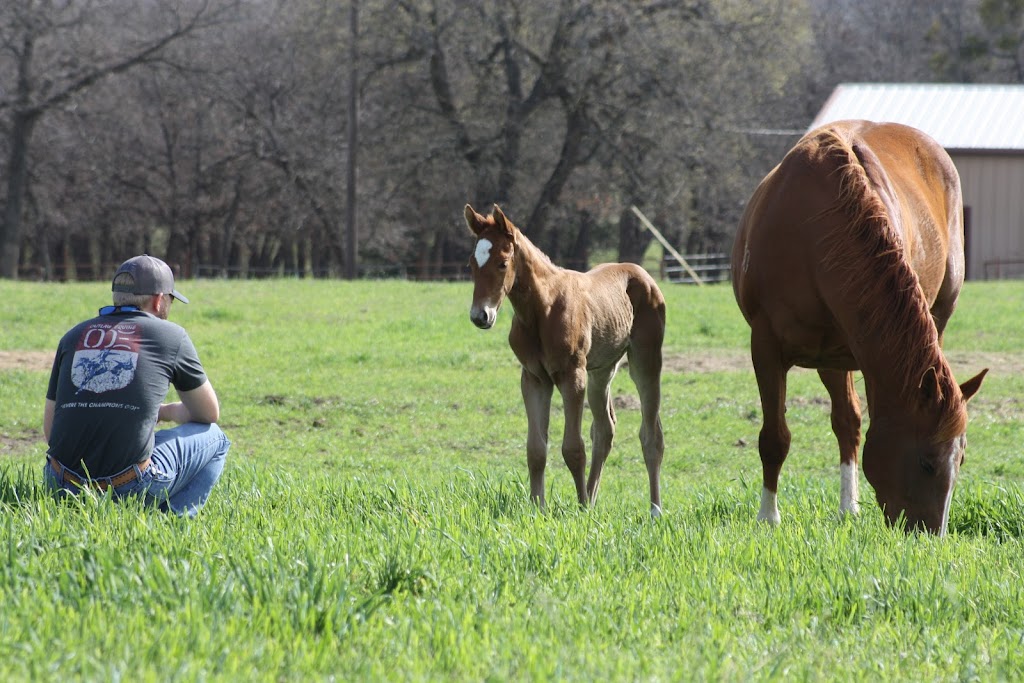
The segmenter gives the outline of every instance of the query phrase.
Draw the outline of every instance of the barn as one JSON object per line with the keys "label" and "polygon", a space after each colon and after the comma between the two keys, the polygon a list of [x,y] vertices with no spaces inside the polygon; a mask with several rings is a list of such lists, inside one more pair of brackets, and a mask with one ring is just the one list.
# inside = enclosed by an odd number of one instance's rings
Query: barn
{"label": "barn", "polygon": [[923,130],[934,138],[948,151],[960,174],[965,208],[965,242],[968,280],[1024,278],[1024,85],[970,84],[898,84],[850,83],[837,86],[815,118],[808,130],[835,120],[852,119],[898,122]]}

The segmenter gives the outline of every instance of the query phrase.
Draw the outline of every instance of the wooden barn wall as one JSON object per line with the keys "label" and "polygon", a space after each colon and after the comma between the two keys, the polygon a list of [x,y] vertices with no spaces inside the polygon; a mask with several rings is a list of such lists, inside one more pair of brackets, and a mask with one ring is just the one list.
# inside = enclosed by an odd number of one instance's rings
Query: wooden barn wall
{"label": "wooden barn wall", "polygon": [[969,213],[970,229],[968,249],[968,278],[973,279],[1024,278],[1024,154],[960,154],[952,153],[952,157],[960,175],[965,206]]}

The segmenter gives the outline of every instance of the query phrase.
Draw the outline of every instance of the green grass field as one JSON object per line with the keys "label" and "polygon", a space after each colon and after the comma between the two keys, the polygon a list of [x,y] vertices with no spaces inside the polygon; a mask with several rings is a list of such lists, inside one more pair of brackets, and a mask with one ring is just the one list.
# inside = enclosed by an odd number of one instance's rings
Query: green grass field
{"label": "green grass field", "polygon": [[261,681],[352,680],[1020,680],[1024,675],[1024,452],[1024,283],[969,283],[946,333],[946,354],[961,381],[985,366],[993,369],[970,409],[969,444],[945,539],[886,529],[865,479],[859,519],[838,518],[838,452],[830,430],[827,395],[812,371],[792,372],[788,415],[794,442],[779,490],[783,524],[773,529],[754,523],[761,487],[757,448],[761,408],[746,352],[747,330],[728,287],[665,287],[669,307],[663,413],[666,438],[662,520],[650,521],[633,390],[625,371],[615,380],[619,430],[595,509],[580,511],[560,453],[560,403],[555,401],[548,472],[548,513],[540,514],[526,501],[525,422],[519,391],[519,368],[505,342],[511,310],[503,310],[495,330],[480,332],[467,320],[471,284],[291,281],[180,283],[193,305],[175,304],[170,317],[188,328],[222,402],[222,426],[234,443],[224,477],[200,517],[189,521],[91,496],[58,503],[38,488],[45,450],[40,425],[50,356],[64,330],[110,301],[108,284],[0,284],[0,680]]}

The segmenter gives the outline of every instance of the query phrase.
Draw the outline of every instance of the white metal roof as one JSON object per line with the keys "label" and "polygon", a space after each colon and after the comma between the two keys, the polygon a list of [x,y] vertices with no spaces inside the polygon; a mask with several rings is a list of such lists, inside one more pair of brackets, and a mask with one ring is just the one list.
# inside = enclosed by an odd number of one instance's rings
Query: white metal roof
{"label": "white metal roof", "polygon": [[815,118],[808,130],[832,121],[844,119],[862,119],[902,123],[922,130],[930,135],[948,150],[1024,150],[1024,85],[976,84],[850,83],[837,86]]}

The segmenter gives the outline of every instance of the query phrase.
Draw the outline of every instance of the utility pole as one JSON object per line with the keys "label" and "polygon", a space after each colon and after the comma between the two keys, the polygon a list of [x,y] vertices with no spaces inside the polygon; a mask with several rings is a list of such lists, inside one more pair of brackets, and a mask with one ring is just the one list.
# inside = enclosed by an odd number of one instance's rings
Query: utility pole
{"label": "utility pole", "polygon": [[358,0],[350,0],[350,62],[347,137],[348,154],[347,169],[346,224],[345,278],[352,280],[358,278],[357,249],[357,217],[356,194],[357,165],[358,121]]}

